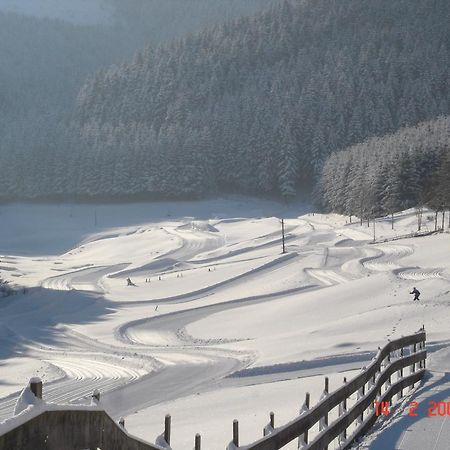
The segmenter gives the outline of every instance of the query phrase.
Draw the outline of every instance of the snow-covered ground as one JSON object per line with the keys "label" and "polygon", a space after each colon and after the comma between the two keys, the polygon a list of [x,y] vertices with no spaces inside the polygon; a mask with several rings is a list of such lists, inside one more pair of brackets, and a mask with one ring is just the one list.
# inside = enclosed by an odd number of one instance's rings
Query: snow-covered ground
{"label": "snow-covered ground", "polygon": [[[239,418],[242,444],[259,438],[272,410],[278,425],[295,417],[308,390],[314,404],[323,390],[323,375],[330,376],[331,388],[339,387],[344,376],[351,378],[387,340],[414,332],[425,325],[434,373],[447,371],[444,352],[450,339],[448,323],[450,293],[449,233],[373,243],[373,227],[349,222],[344,216],[307,213],[307,207],[244,198],[198,202],[115,205],[5,205],[0,207],[0,275],[27,291],[0,301],[0,421],[12,414],[18,393],[34,374],[44,379],[44,398],[51,402],[84,401],[96,387],[102,392],[102,402],[114,417],[125,416],[127,430],[152,442],[161,431],[165,413],[173,415],[173,448],[178,449],[192,448],[195,432],[201,432],[204,448],[221,449],[230,441],[232,419]],[[397,215],[393,231],[389,219],[378,219],[375,229],[377,239],[407,235],[418,228],[414,210]],[[282,255],[279,217],[285,217],[287,255]],[[422,292],[421,301],[413,303],[409,292],[414,285]],[[424,230],[435,227],[432,215],[424,213]],[[127,287],[127,277],[135,284]]]}
{"label": "snow-covered ground", "polygon": [[114,11],[110,4],[102,0],[0,0],[0,11],[12,12],[42,18],[59,19],[76,24],[89,25],[101,24],[111,22],[113,18]]}

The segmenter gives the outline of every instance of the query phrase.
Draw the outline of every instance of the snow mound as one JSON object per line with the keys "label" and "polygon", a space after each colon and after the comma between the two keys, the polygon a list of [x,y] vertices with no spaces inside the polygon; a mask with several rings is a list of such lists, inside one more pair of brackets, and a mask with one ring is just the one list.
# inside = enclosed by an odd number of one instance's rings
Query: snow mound
{"label": "snow mound", "polygon": [[[42,399],[37,398],[31,390],[29,385],[23,389],[18,399],[17,400],[16,405],[14,411],[15,416],[26,410],[30,406],[37,406],[43,403]],[[41,380],[38,378],[32,378],[29,382],[38,382]]]}
{"label": "snow mound", "polygon": [[189,223],[178,227],[178,229],[186,230],[187,229],[198,231],[207,232],[216,232],[220,231],[208,222],[202,221],[192,221]]}

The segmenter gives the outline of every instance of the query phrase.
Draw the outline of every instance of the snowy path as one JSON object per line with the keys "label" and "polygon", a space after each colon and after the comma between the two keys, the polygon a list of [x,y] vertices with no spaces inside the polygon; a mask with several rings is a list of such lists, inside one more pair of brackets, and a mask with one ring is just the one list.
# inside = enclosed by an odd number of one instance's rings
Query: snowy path
{"label": "snowy path", "polygon": [[185,309],[179,312],[149,318],[139,319],[135,321],[126,323],[116,330],[116,338],[128,344],[134,344],[158,346],[177,345],[193,345],[197,346],[201,345],[220,344],[228,341],[222,339],[212,340],[203,340],[192,337],[186,334],[185,328],[188,324],[199,320],[212,314],[233,309],[252,304],[257,304],[280,298],[286,295],[317,288],[314,286],[306,286],[299,288],[273,294],[268,294],[233,300],[226,302],[200,307],[193,309]]}
{"label": "snowy path", "polygon": [[428,355],[428,371],[424,380],[409,397],[393,408],[387,417],[383,417],[361,444],[356,446],[354,450],[448,450],[450,446],[450,348],[444,343],[438,343],[435,345],[431,345],[432,353]]}
{"label": "snowy path", "polygon": [[104,292],[100,281],[103,276],[109,275],[122,270],[129,265],[126,263],[110,266],[102,266],[85,268],[59,276],[51,277],[43,281],[41,285],[46,289],[63,290],[70,290],[75,289],[96,292],[100,293]]}
{"label": "snowy path", "polygon": [[[355,450],[449,450],[450,444],[450,373],[442,374],[432,372],[425,384],[416,391],[401,408],[394,409],[391,417],[376,428]],[[410,402],[417,402],[417,408],[412,412],[418,415],[413,417],[409,414],[412,407]]]}
{"label": "snowy path", "polygon": [[[149,375],[135,383],[128,384],[124,387],[105,394],[102,401],[104,406],[113,417],[124,416],[155,404],[168,401],[204,390],[213,382],[240,367],[236,359],[210,355],[200,359],[198,353],[195,353],[195,362],[169,365],[154,375]],[[185,351],[182,358],[186,357]]]}

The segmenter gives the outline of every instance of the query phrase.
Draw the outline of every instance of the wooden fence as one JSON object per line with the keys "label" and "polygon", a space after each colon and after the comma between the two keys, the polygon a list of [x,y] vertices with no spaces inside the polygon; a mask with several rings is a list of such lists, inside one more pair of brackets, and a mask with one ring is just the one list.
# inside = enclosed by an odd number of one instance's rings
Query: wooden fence
{"label": "wooden fence", "polygon": [[[36,414],[32,414],[34,406],[22,416],[18,415],[11,419],[19,423],[10,430],[0,436],[0,450],[79,450],[83,449],[98,450],[165,450],[170,449],[171,433],[171,418],[169,414],[165,416],[163,433],[156,440],[158,444],[152,444],[133,436],[126,431],[123,417],[116,423],[100,405],[100,393],[96,390],[93,395],[94,404],[90,406],[81,406],[42,404]],[[31,379],[30,384],[30,389],[37,398],[42,400],[42,381]],[[194,443],[194,450],[201,450],[201,436],[196,433]]]}
{"label": "wooden fence", "polygon": [[31,450],[72,450],[91,449],[120,450],[124,449],[133,450],[160,450],[160,447],[152,445],[131,436],[104,411],[80,410],[61,410],[57,411],[46,411],[0,437],[0,449]]}
{"label": "wooden fence", "polygon": [[[425,349],[426,334],[424,328],[417,333],[390,342],[379,351],[368,367],[363,369],[362,373],[348,382],[344,379],[344,386],[329,394],[328,378],[325,378],[325,390],[318,404],[310,409],[308,392],[300,416],[283,426],[275,428],[275,415],[270,412],[270,422],[264,429],[265,437],[249,445],[239,446],[239,425],[237,419],[233,423],[233,439],[227,449],[254,450],[277,450],[299,438],[299,447],[308,450],[326,450],[329,444],[337,439],[342,450],[348,449],[355,441],[369,430],[377,419],[378,414],[374,407],[375,402],[386,405],[391,403],[394,396],[403,397],[403,390],[414,385],[424,376],[427,353]],[[130,450],[159,450],[170,447],[171,423],[170,414],[165,417],[164,433],[159,437],[158,445],[151,444],[130,435],[125,429],[123,418],[118,424],[100,407],[71,407],[67,405],[59,407],[44,405],[34,417],[24,416],[23,420],[9,431],[0,436],[0,449],[31,450],[73,450],[77,449]],[[34,381],[29,385],[36,397],[42,399],[42,382]],[[194,450],[201,450],[201,437],[197,433],[194,443]],[[311,429],[319,424],[320,432],[310,441]],[[337,419],[329,423],[330,414],[335,408],[339,409]],[[349,409],[350,397],[356,393],[357,399]],[[357,423],[351,433],[350,428],[353,423]],[[410,374],[403,373],[409,366]],[[94,397],[99,400],[98,392]],[[392,379],[396,375],[395,383]]]}
{"label": "wooden fence", "polygon": [[[328,378],[325,379],[325,389],[321,400],[314,407],[309,408],[309,394],[306,394],[306,399],[300,416],[285,425],[275,428],[273,412],[270,416],[270,423],[264,429],[265,436],[259,440],[249,445],[239,446],[239,425],[236,419],[233,423],[233,439],[228,448],[244,450],[277,450],[299,438],[299,447],[308,450],[324,450],[336,439],[339,443],[339,448],[343,450],[347,449],[373,426],[380,412],[374,406],[376,401],[378,405],[390,405],[394,396],[398,394],[399,398],[403,397],[403,390],[408,387],[413,388],[415,383],[423,378],[425,371],[425,364],[427,353],[425,349],[426,335],[423,327],[419,332],[390,342],[379,351],[368,367],[363,369],[362,373],[348,382],[344,379],[344,385],[332,393],[328,393]],[[330,412],[336,408],[338,409],[338,418],[329,424],[328,421]],[[309,441],[310,430],[318,424],[320,430],[313,440]],[[357,399],[351,408],[347,408],[350,397],[357,394]],[[349,430],[351,425],[356,422],[353,432]],[[403,373],[409,366],[410,374]],[[395,382],[391,379],[397,374]]]}

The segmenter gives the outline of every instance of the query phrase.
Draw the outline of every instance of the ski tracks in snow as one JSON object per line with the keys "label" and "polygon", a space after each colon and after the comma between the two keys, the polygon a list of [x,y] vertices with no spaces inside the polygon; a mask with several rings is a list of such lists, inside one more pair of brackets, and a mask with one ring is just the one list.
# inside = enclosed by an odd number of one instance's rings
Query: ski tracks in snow
{"label": "ski tracks in snow", "polygon": [[[438,268],[404,267],[399,264],[399,260],[414,253],[414,250],[412,246],[392,244],[362,247],[358,241],[350,241],[346,240],[344,246],[342,241],[337,242],[334,247],[325,249],[321,268],[308,268],[304,269],[305,273],[309,276],[317,280],[324,286],[331,286],[337,284],[344,283],[356,278],[363,276],[365,271],[380,272],[390,272],[401,279],[415,281],[419,281],[429,279],[450,279],[450,275],[446,273],[444,269]],[[346,260],[340,264],[330,264],[330,255],[338,250],[344,250],[350,247],[360,255],[356,258],[351,258]],[[367,244],[366,240],[363,244]]]}
{"label": "ski tracks in snow", "polygon": [[[303,286],[276,292],[193,308],[154,317],[129,320],[121,324],[115,331],[115,338],[123,345],[115,347],[95,340],[66,328],[60,330],[69,339],[67,352],[56,349],[30,348],[31,354],[56,367],[66,375],[60,379],[47,384],[43,396],[49,402],[70,402],[88,398],[96,388],[112,399],[124,392],[138,392],[145,384],[147,392],[155,392],[154,387],[167,388],[166,375],[177,383],[187,374],[192,373],[197,377],[195,387],[210,382],[213,374],[218,379],[248,365],[255,355],[213,346],[240,340],[212,339],[208,340],[198,339],[185,331],[188,324],[220,311],[259,302],[267,301],[307,289]],[[282,278],[286,266],[298,263],[303,256],[324,249],[323,257],[318,267],[299,268],[306,276],[324,287],[340,284],[362,276],[366,271],[391,272],[402,279],[419,280],[444,277],[443,269],[423,269],[416,267],[402,267],[397,261],[413,253],[413,248],[405,245],[387,244],[368,246],[366,233],[346,232],[347,239],[336,242],[339,230],[333,230],[329,224],[314,224],[301,219],[302,229],[288,236],[288,240],[302,238],[298,248],[299,255],[293,252],[280,256],[234,277],[230,276],[212,286],[194,291],[150,301],[154,303],[178,303],[196,300],[200,296],[213,295],[218,288],[257,279],[278,269]],[[180,246],[156,257],[151,262],[157,262],[169,258],[171,263],[188,263],[198,265],[212,262],[218,264],[233,256],[243,255],[249,261],[258,259],[252,251],[278,246],[280,239],[275,232],[227,246],[223,234],[207,227],[190,227],[185,225],[164,230],[180,241]],[[110,275],[123,276],[131,270],[140,271],[139,266],[125,263],[84,267],[42,281],[42,287],[57,290],[90,290],[103,293],[102,278]],[[0,401],[0,420],[11,415],[17,397],[17,393]],[[129,399],[134,409],[149,402],[146,398],[140,399],[138,393]],[[174,393],[190,393],[192,387],[174,384]],[[122,411],[116,410],[118,414],[127,411],[128,405]]]}
{"label": "ski tracks in snow", "polygon": [[373,271],[384,272],[391,271],[402,268],[396,263],[399,259],[412,254],[413,250],[411,247],[402,245],[385,245],[381,246],[374,246],[372,247],[380,253],[377,256],[371,257],[364,261],[363,262],[363,266],[367,269]]}
{"label": "ski tracks in snow", "polygon": [[382,272],[391,272],[398,277],[405,280],[419,281],[429,279],[437,279],[448,278],[443,269],[438,268],[405,267],[398,264],[398,260],[407,256],[411,255],[414,251],[412,247],[403,245],[388,245],[376,246],[371,247],[378,252],[378,255],[366,258],[362,262],[363,266],[368,270]]}
{"label": "ski tracks in snow", "polygon": [[[76,403],[88,401],[95,389],[104,394],[140,380],[144,376],[158,370],[163,366],[156,359],[139,349],[133,349],[104,344],[72,330],[64,326],[59,326],[59,331],[64,334],[67,345],[65,351],[58,348],[38,346],[23,339],[22,343],[26,343],[29,357],[34,357],[54,367],[55,371],[62,374],[60,378],[45,385],[44,398],[47,402],[56,403]],[[0,400],[0,421],[12,416],[19,393],[18,391]]]}
{"label": "ski tracks in snow", "polygon": [[414,268],[406,268],[393,271],[398,277],[407,280],[419,281],[429,279],[438,278],[440,279],[445,278],[443,269],[424,269],[418,267]]}
{"label": "ski tracks in snow", "polygon": [[102,277],[107,276],[124,269],[130,264],[127,263],[108,266],[100,266],[85,268],[71,272],[66,273],[62,275],[48,278],[42,281],[41,284],[42,288],[57,290],[69,290],[76,289],[100,293],[104,292],[101,282]]}
{"label": "ski tracks in snow", "polygon": [[330,286],[334,285],[348,282],[349,280],[348,278],[334,270],[330,269],[314,269],[308,268],[310,269],[304,269],[304,272],[309,276],[317,280],[322,284],[326,286]]}
{"label": "ski tracks in snow", "polygon": [[[118,362],[117,363],[85,358],[81,355],[70,354],[59,358],[43,359],[41,360],[56,367],[64,372],[65,376],[56,381],[46,383],[44,391],[44,398],[47,402],[54,403],[65,403],[78,402],[89,399],[95,389],[103,393],[113,390],[126,384],[137,380],[147,373],[143,370],[132,369]],[[0,421],[12,416],[19,392],[0,400]]]}

